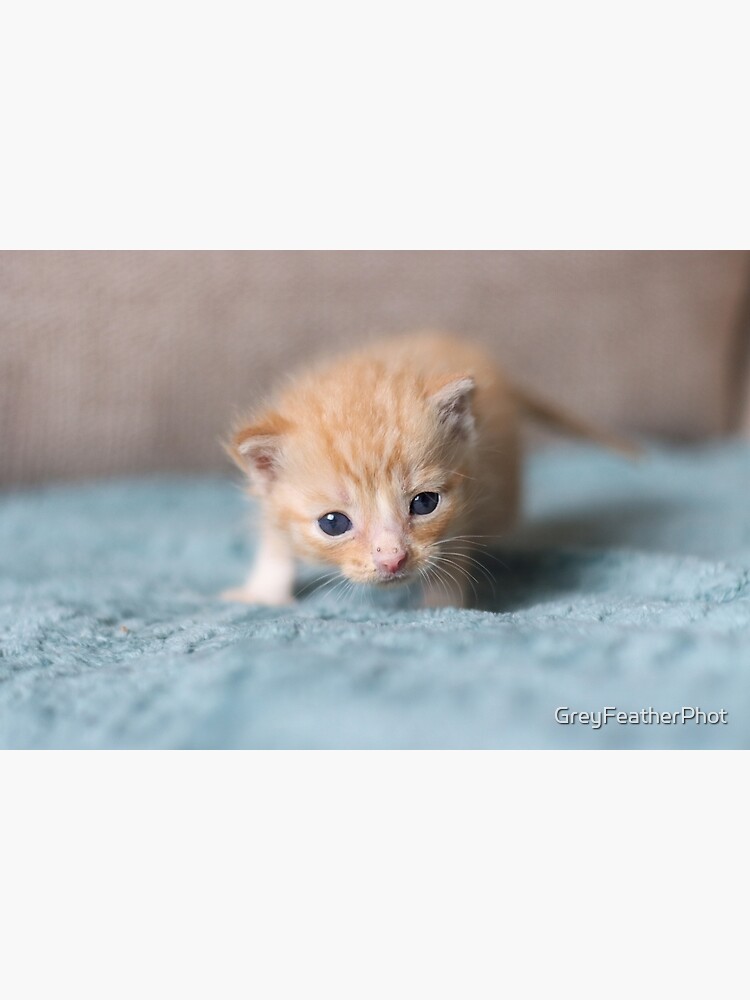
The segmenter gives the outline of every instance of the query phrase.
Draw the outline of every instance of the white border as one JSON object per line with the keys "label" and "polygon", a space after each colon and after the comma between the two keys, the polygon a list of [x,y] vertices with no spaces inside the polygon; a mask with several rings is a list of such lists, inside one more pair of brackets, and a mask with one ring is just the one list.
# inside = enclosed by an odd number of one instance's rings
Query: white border
{"label": "white border", "polygon": [[744,996],[744,886],[738,862],[745,854],[744,759],[737,753],[240,753],[18,753],[5,754],[0,923],[3,946],[0,987],[12,1000],[73,994],[78,998],[184,997],[339,998],[490,997]]}
{"label": "white border", "polygon": [[749,243],[746,34],[741,7],[723,0],[694,3],[635,0],[626,6],[584,0],[449,4],[385,0],[376,6],[333,1],[321,6],[283,0],[269,5],[135,0],[126,6],[73,0],[63,6],[43,0],[8,5],[0,45],[0,91],[3,95],[3,154],[0,166],[0,240],[4,248],[527,249],[743,248]]}

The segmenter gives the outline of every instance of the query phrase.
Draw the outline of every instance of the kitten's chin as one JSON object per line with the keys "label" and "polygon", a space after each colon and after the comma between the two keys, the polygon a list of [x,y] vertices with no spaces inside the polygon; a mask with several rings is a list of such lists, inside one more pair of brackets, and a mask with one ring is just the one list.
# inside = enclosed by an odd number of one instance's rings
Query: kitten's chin
{"label": "kitten's chin", "polygon": [[379,588],[388,589],[407,584],[413,581],[414,577],[413,573],[404,572],[385,576],[378,575],[366,576],[351,576],[344,574],[347,579],[356,584],[371,586],[375,586]]}
{"label": "kitten's chin", "polygon": [[406,568],[395,573],[382,573],[374,568],[368,570],[358,566],[352,567],[352,572],[347,572],[346,568],[340,567],[340,571],[345,578],[355,584],[367,586],[373,586],[384,589],[407,585],[414,582],[418,578],[420,563],[410,559],[410,565]]}
{"label": "kitten's chin", "polygon": [[400,585],[408,584],[413,578],[413,574],[405,572],[383,576],[376,576],[373,581],[378,587],[391,588]]}

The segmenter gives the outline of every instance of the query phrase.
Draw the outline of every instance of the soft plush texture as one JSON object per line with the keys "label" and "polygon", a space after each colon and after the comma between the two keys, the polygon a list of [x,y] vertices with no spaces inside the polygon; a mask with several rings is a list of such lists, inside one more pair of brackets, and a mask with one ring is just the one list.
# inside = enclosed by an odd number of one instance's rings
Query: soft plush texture
{"label": "soft plush texture", "polygon": [[[750,747],[750,447],[734,443],[678,451],[655,450],[636,464],[593,449],[570,447],[539,455],[530,464],[526,524],[509,545],[485,561],[496,582],[480,587],[480,611],[424,611],[405,607],[406,594],[348,596],[325,589],[303,595],[295,607],[278,610],[221,604],[214,594],[241,579],[252,547],[242,492],[225,479],[131,480],[7,494],[0,502],[0,744],[4,747],[265,747],[269,748]],[[561,726],[553,720],[556,706],[595,711],[609,705],[625,710],[728,709],[727,725]]]}

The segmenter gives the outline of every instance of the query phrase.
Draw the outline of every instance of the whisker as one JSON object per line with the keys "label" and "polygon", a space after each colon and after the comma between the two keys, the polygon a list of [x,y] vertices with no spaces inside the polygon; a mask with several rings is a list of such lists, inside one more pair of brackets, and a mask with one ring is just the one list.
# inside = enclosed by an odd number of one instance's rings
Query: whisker
{"label": "whisker", "polygon": [[[466,567],[457,562],[451,560],[447,557],[443,555],[443,561],[468,581],[473,594],[475,603],[479,602],[478,594],[475,585],[476,580]],[[452,573],[443,566],[444,571],[453,579],[457,586],[460,587],[459,581],[454,577]]]}
{"label": "whisker", "polygon": [[430,563],[428,567],[430,574],[428,578],[430,582],[434,582],[440,585],[444,595],[449,599],[449,592],[446,584],[436,564]]}
{"label": "whisker", "polygon": [[[477,559],[465,552],[462,552],[457,554],[460,560],[464,560],[470,563],[477,568],[478,571],[482,573],[484,577],[493,589],[494,594],[494,589],[495,579],[488,569],[484,565],[481,561]],[[438,555],[445,556],[444,552]]]}
{"label": "whisker", "polygon": [[339,576],[338,571],[334,571],[327,574],[315,577],[301,588],[298,592],[298,597],[301,597],[310,591],[314,594],[325,585],[331,582]]}
{"label": "whisker", "polygon": [[[482,580],[477,577],[463,564],[449,563],[447,564],[453,567],[458,572],[459,572],[468,580],[481,586]],[[491,577],[485,575],[484,578],[485,583],[489,585],[493,592],[494,597],[494,582]]]}
{"label": "whisker", "polygon": [[[440,571],[451,580],[459,592],[462,590],[461,584],[451,571],[447,569],[444,565],[433,564],[437,571],[438,567]],[[472,580],[468,574],[464,574],[469,581],[474,596],[475,602],[478,601],[478,596]],[[458,571],[460,567],[453,567]],[[450,592],[448,591],[448,596],[450,599]]]}
{"label": "whisker", "polygon": [[431,547],[436,547],[446,545],[450,543],[461,542],[474,548],[482,548],[481,554],[483,558],[489,559],[496,563],[504,569],[509,570],[508,564],[498,557],[495,553],[491,551],[486,543],[477,542],[473,539],[482,537],[497,538],[501,536],[477,536],[464,535],[460,536],[455,536],[431,543]]}
{"label": "whisker", "polygon": [[341,577],[329,591],[326,596],[330,598],[335,596],[338,598],[346,595],[346,588],[351,582],[345,577]]}

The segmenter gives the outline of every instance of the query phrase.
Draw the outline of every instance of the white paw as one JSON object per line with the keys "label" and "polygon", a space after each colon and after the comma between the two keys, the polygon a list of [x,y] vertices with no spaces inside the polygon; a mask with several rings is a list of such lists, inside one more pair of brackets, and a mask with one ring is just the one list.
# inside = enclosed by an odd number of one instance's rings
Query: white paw
{"label": "white paw", "polygon": [[256,587],[246,587],[232,588],[222,591],[218,597],[227,602],[267,606],[281,606],[294,603],[293,597],[287,593],[274,592],[269,590],[263,591]]}

